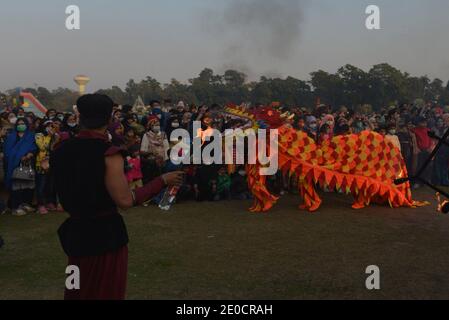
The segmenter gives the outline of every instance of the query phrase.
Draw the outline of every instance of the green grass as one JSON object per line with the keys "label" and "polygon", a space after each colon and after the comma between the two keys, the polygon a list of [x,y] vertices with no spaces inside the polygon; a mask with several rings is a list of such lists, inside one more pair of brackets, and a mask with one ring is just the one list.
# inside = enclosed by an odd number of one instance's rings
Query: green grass
{"label": "green grass", "polygon": [[[449,217],[435,213],[436,205],[419,209],[392,209],[376,206],[359,211],[350,210],[350,199],[340,195],[327,194],[320,213],[310,214],[298,210],[299,198],[287,195],[269,214],[250,214],[246,210],[250,202],[186,203],[177,205],[167,214],[154,207],[133,209],[125,214],[130,237],[128,299],[372,299],[449,299]],[[6,243],[0,251],[0,299],[62,299],[66,260],[58,242],[56,231],[65,218],[65,214],[53,214],[43,217],[36,215],[22,217],[0,216],[0,232]],[[381,268],[381,291],[372,292],[365,289],[365,268],[373,263]],[[432,196],[426,193],[416,197],[421,199]]]}

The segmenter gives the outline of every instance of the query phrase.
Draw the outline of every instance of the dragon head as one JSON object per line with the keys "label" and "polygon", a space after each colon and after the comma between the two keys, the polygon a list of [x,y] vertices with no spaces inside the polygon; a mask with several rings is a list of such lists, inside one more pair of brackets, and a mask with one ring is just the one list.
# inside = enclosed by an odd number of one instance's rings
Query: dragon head
{"label": "dragon head", "polygon": [[240,124],[239,128],[268,129],[276,129],[284,125],[289,118],[289,114],[283,114],[278,110],[276,109],[276,105],[272,105],[268,106],[260,107],[255,110],[249,110],[249,108],[245,106],[238,106],[230,104],[225,109],[225,114],[233,120]]}

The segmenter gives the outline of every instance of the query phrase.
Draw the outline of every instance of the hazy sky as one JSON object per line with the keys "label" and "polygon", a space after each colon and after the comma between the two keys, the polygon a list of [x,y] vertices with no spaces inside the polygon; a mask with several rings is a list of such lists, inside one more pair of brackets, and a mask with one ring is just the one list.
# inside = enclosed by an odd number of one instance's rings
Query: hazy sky
{"label": "hazy sky", "polygon": [[[288,75],[309,80],[309,73],[318,69],[334,72],[339,67],[348,63],[367,69],[375,63],[387,62],[414,75],[427,75],[449,81],[449,0],[270,0],[89,0],[2,0],[0,4],[0,90],[21,87],[45,86],[52,89],[61,86],[75,88],[72,78],[77,74],[86,74],[92,78],[88,91],[124,84],[131,78],[139,80],[149,75],[167,83],[172,77],[183,81],[196,76],[205,66],[220,72],[229,67],[241,68],[255,79],[261,75]],[[381,31],[368,31],[365,27],[365,8],[370,4],[377,4],[381,10]],[[65,8],[72,4],[79,5],[81,12],[81,31],[68,31],[65,27]]]}

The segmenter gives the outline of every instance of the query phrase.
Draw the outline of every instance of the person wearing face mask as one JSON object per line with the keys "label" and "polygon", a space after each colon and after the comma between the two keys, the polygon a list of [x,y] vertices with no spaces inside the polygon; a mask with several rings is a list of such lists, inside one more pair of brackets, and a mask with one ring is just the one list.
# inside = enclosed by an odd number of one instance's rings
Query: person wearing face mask
{"label": "person wearing face mask", "polygon": [[186,107],[184,102],[183,101],[179,101],[176,107],[176,110],[175,110],[170,113],[175,114],[177,114],[181,120],[182,116],[185,112]]}
{"label": "person wearing face mask", "polygon": [[68,133],[70,137],[73,137],[77,135],[79,131],[79,127],[77,119],[77,116],[74,114],[67,114],[63,122],[62,131]]}
{"label": "person wearing face mask", "polygon": [[170,99],[165,99],[163,102],[163,106],[161,108],[163,112],[168,113],[172,110],[173,106],[172,100]]}
{"label": "person wearing face mask", "polygon": [[161,129],[160,123],[158,118],[154,116],[150,116],[147,126],[147,132],[143,135],[140,147],[141,159],[141,167],[143,178],[143,183],[146,183],[163,173],[163,168],[168,158],[169,143],[164,132]]}
{"label": "person wearing face mask", "polygon": [[63,122],[65,117],[63,113],[57,113],[56,118],[61,122]]}
{"label": "person wearing face mask", "polygon": [[5,179],[5,185],[10,192],[10,196],[7,204],[15,216],[22,216],[35,210],[30,206],[33,199],[34,189],[34,181],[28,181],[24,183],[14,179],[14,170],[18,168],[21,165],[31,164],[35,152],[37,148],[35,141],[35,135],[29,129],[28,124],[25,119],[19,119],[16,123],[13,131],[7,136],[4,147]]}
{"label": "person wearing face mask", "polygon": [[180,120],[178,116],[179,115],[171,114],[170,116],[169,123],[165,131],[168,137],[170,137],[172,132],[175,130],[179,129],[181,126]]}
{"label": "person wearing face mask", "polygon": [[310,137],[316,141],[317,141],[318,129],[318,122],[315,116],[307,116],[306,120],[305,131],[309,136]]}
{"label": "person wearing face mask", "polygon": [[151,160],[160,159],[164,162],[168,160],[169,140],[168,142],[167,136],[161,129],[158,118],[152,117],[149,121],[148,126],[148,130],[146,134],[142,137],[141,150],[142,155],[146,158]]}
{"label": "person wearing face mask", "polygon": [[397,133],[396,126],[392,125],[390,125],[387,130],[387,132],[385,136],[385,139],[390,142],[402,152],[401,145],[399,138],[397,135]]}
{"label": "person wearing face mask", "polygon": [[47,113],[46,114],[45,120],[54,120],[54,117],[55,119],[57,113],[55,109],[48,109]]}
{"label": "person wearing face mask", "polygon": [[26,116],[24,109],[21,107],[20,107],[16,109],[17,118],[25,118]]}
{"label": "person wearing face mask", "polygon": [[53,211],[56,210],[56,197],[53,191],[51,193],[50,182],[50,170],[49,161],[53,143],[55,142],[55,132],[52,121],[46,121],[35,137],[38,150],[37,151],[35,167],[36,167],[36,195],[38,206],[38,210],[39,214],[43,215],[47,214],[49,210]]}
{"label": "person wearing face mask", "polygon": [[364,117],[360,115],[356,115],[353,123],[352,124],[353,133],[357,134],[362,132],[362,131],[366,130],[367,127],[366,122]]}
{"label": "person wearing face mask", "polygon": [[161,130],[165,132],[165,131],[167,127],[167,122],[168,116],[167,118],[167,113],[163,112],[161,106],[160,102],[156,100],[150,102],[151,108],[151,113],[148,117],[144,117],[141,124],[146,128],[148,127],[148,122],[153,116],[157,118],[160,124],[161,128]]}

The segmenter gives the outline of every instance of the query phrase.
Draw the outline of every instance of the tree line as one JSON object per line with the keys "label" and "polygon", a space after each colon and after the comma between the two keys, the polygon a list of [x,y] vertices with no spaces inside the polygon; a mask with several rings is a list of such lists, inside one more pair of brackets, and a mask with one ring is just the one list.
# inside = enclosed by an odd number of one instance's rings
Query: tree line
{"label": "tree line", "polygon": [[[343,105],[350,108],[355,108],[365,105],[369,105],[375,109],[403,103],[422,103],[429,101],[434,101],[442,105],[449,105],[449,82],[445,84],[441,79],[431,79],[426,76],[415,77],[388,64],[384,63],[373,66],[368,72],[349,64],[342,67],[335,73],[331,73],[321,70],[311,73],[308,81],[298,79],[290,76],[285,78],[263,76],[257,81],[248,81],[247,75],[237,70],[228,70],[221,74],[216,74],[212,69],[206,68],[196,77],[184,83],[173,78],[169,84],[163,84],[149,76],[141,81],[129,80],[124,89],[117,86],[97,91],[110,96],[118,104],[133,104],[140,95],[146,105],[153,99],[161,100],[169,99],[175,102],[181,100],[191,103],[209,105],[215,103],[221,104],[249,102],[266,104],[276,101],[288,106],[312,107],[318,102],[336,107]],[[46,107],[61,110],[69,110],[76,100],[78,93],[66,88],[59,88],[55,90],[40,87],[24,89],[35,95]],[[11,97],[11,90],[7,92]]]}

